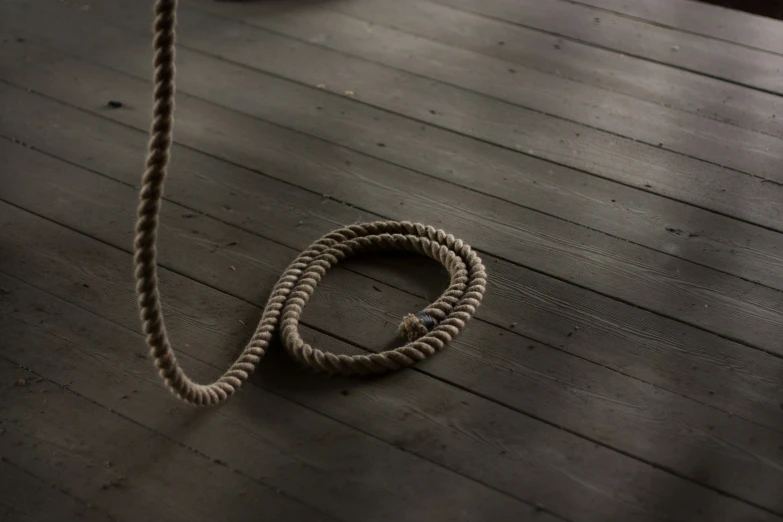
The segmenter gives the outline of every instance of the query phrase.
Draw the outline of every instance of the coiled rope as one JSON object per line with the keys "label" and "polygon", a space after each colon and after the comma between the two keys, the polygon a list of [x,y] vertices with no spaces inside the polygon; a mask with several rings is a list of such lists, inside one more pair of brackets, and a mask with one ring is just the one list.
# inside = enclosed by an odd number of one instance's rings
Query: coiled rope
{"label": "coiled rope", "polygon": [[[410,222],[382,221],[350,226],[331,232],[314,243],[298,256],[279,279],[265,307],[258,327],[240,356],[220,378],[208,385],[195,383],[185,374],[176,359],[165,328],[158,286],[156,244],[163,187],[171,152],[175,98],[175,32],[177,0],[157,0],[155,6],[154,39],[154,103],[148,155],[141,188],[135,242],[135,273],[140,310],[146,341],[162,378],[172,392],[187,403],[203,406],[220,404],[230,398],[255,369],[265,352],[279,323],[281,339],[288,353],[303,364],[313,369],[341,375],[380,373],[404,368],[424,359],[442,348],[461,332],[480,304],[486,285],[486,273],[481,260],[468,244],[441,230]],[[326,352],[312,347],[301,338],[298,327],[304,305],[313,294],[317,284],[330,268],[348,258],[368,251],[403,250],[426,255],[440,262],[450,272],[450,285],[437,300],[418,313],[406,315],[398,331],[409,342],[403,346],[379,353],[351,356]]]}

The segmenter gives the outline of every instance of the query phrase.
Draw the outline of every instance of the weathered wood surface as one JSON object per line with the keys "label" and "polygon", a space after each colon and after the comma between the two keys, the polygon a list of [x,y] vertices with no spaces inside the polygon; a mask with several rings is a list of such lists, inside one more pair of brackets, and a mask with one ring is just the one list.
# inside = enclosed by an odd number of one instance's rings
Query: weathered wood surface
{"label": "weathered wood surface", "polygon": [[[121,430],[126,424],[135,428],[123,439],[135,449],[130,455],[123,447],[112,446],[110,458],[119,464],[114,474],[125,477],[131,489],[135,480],[144,482],[136,487],[156,492],[149,483],[159,467],[166,473],[159,488],[173,498],[165,503],[175,512],[181,503],[188,506],[176,519],[193,520],[210,513],[217,518],[220,506],[227,504],[226,518],[257,519],[260,513],[272,519],[289,520],[366,520],[370,515],[380,520],[399,520],[401,515],[463,520],[510,520],[538,510],[347,426],[258,387],[247,385],[240,399],[217,411],[192,410],[169,396],[149,371],[149,361],[139,355],[140,336],[126,327],[95,316],[101,306],[122,297],[100,278],[88,278],[76,267],[70,267],[72,279],[62,278],[63,284],[80,285],[79,281],[90,280],[95,291],[108,293],[106,299],[92,301],[92,313],[5,276],[1,279],[8,292],[3,299],[4,330],[32,348],[26,350],[3,339],[3,352],[9,359],[40,371],[42,376],[89,400],[78,410],[97,419],[118,419],[123,425],[105,436],[112,442],[122,437]],[[217,373],[216,368],[180,351],[180,358],[192,374],[204,380]],[[236,322],[236,310],[220,311],[218,303],[219,324],[213,327],[225,340],[225,325]],[[104,500],[118,518],[137,521],[142,515],[118,512],[122,495]],[[90,473],[84,490],[96,500],[106,488],[88,483],[101,477]],[[2,411],[4,422],[25,410],[17,400]],[[309,503],[315,500],[323,514],[298,508],[290,498]],[[199,341],[198,335],[186,335],[175,323],[174,333],[185,344]],[[91,425],[89,419],[73,419],[73,431]],[[92,240],[95,255],[114,250]],[[201,475],[196,465],[179,460],[202,462],[212,471]],[[158,513],[163,506],[159,500],[150,499],[148,507]],[[344,397],[333,384],[329,395],[334,401]],[[200,355],[216,358],[208,346],[200,345]],[[202,296],[185,295],[204,300],[221,294],[202,291]],[[141,491],[127,493],[127,499],[140,499]],[[87,449],[99,443],[89,439],[81,443]],[[199,288],[192,282],[174,277],[184,285]],[[221,350],[221,361],[230,357],[230,350]],[[38,454],[35,444],[29,448],[31,459]],[[32,420],[13,420],[28,427]],[[181,313],[193,312],[197,306],[191,305]],[[173,309],[179,309],[177,300],[170,300]],[[456,490],[462,492],[459,498],[451,498]],[[70,296],[71,301],[83,301],[79,296]],[[48,281],[38,281],[38,286],[46,287]],[[160,439],[164,447],[149,442]],[[52,437],[64,437],[52,429]],[[67,229],[59,236],[69,237]]]}
{"label": "weathered wood surface", "polygon": [[[783,86],[779,80],[783,63],[783,55],[765,52],[728,42],[652,24],[579,3],[566,0],[539,2],[535,0],[436,0],[442,3],[516,23],[620,52],[630,56],[670,65],[753,88],[778,93],[783,92]],[[767,19],[768,25],[776,25],[779,31],[780,23]],[[730,19],[731,11],[727,11],[723,19]]]}
{"label": "weathered wood surface", "polygon": [[[669,506],[658,504],[663,500],[649,494],[646,483],[680,491],[684,498],[700,499],[684,507],[683,516],[699,516],[706,506],[718,506],[732,516],[742,513],[751,514],[746,505],[730,501],[721,495],[682,480],[558,429],[525,416],[499,411],[489,403],[477,397],[464,397],[452,387],[439,395],[431,390],[420,390],[402,377],[393,378],[380,389],[355,383],[345,392],[346,383],[331,381],[328,394],[320,399],[332,401],[341,397],[370,394],[367,400],[382,407],[360,412],[353,408],[341,408],[343,417],[349,417],[351,425],[359,426],[363,433],[384,426],[385,437],[393,437],[390,441],[409,451],[432,452],[436,459],[448,459],[454,450],[457,460],[449,464],[460,468],[476,466],[474,473],[484,472],[489,464],[495,470],[492,479],[496,484],[545,506],[560,504],[558,511],[569,518],[605,520],[608,513],[626,513],[622,517],[655,520],[668,515]],[[14,226],[4,225],[3,250],[11,253],[4,260],[2,271],[21,278],[27,272],[44,275],[29,282],[57,294],[75,304],[101,314],[129,329],[136,323],[131,313],[134,301],[132,283],[121,279],[122,270],[130,261],[130,255],[29,214],[5,206],[2,213]],[[162,276],[163,288],[173,296],[169,301],[169,324],[173,337],[179,340],[185,365],[201,380],[215,374],[215,367],[224,367],[232,357],[231,340],[241,339],[248,328],[238,321],[250,324],[258,312],[243,302],[207,288],[166,270]],[[287,418],[296,419],[303,427],[289,427],[284,431],[278,423],[269,423],[275,409],[266,401],[251,408],[245,404],[243,411],[265,411],[257,420],[268,430],[275,427],[284,432],[302,433],[311,444],[303,447],[298,440],[274,443],[274,448],[287,447],[296,448],[297,453],[288,458],[311,460],[316,458],[310,451],[317,452],[325,437],[338,439],[345,438],[336,427],[327,423],[327,435],[319,436],[318,425],[312,415],[304,415],[304,411],[288,412]],[[233,452],[238,461],[228,460],[225,451],[216,447],[219,440],[236,452],[250,441],[240,435],[216,434],[212,445],[204,447],[196,443],[210,432],[202,426],[194,440],[188,439],[187,444],[212,457],[228,463],[230,467],[251,466],[239,468],[250,475],[252,469],[262,469],[273,476],[278,476],[269,462],[262,467],[263,460],[274,458],[257,447],[254,452],[259,462],[248,462],[245,456]],[[350,496],[370,497],[365,505],[383,506],[384,491],[373,489],[374,480],[362,479],[360,473],[371,473],[362,466],[353,465],[345,454],[321,456],[332,464],[322,463],[318,468],[333,470],[361,483],[375,493],[365,492],[356,485],[350,488]],[[396,410],[386,394],[393,392],[418,397],[414,418],[404,423],[383,418]],[[391,488],[396,475],[413,489],[421,489],[424,485],[416,485],[410,469],[412,463],[400,462],[400,455],[393,454],[373,460],[373,470],[391,465],[382,462],[390,458],[408,472],[387,470],[386,482]],[[115,409],[125,404],[134,405],[140,412],[150,407],[149,403],[134,404],[126,386],[114,384],[106,406]],[[136,374],[144,375],[142,368],[149,362],[137,357],[139,353],[127,348],[122,351],[122,362],[107,362],[115,367],[126,368],[135,357]],[[37,350],[27,351],[16,349],[8,357],[24,357],[18,362],[32,368],[38,367],[28,356],[45,357]],[[8,308],[23,310],[16,299],[19,294],[10,281],[3,284],[8,290],[5,298]],[[78,381],[92,386],[96,394],[110,386],[107,381],[96,382],[95,371]],[[467,452],[464,445],[457,442],[463,437],[489,445],[495,450],[483,449]],[[338,318],[357,308],[355,299],[347,306],[339,306],[335,312],[335,302],[330,300],[325,303]],[[44,322],[27,307],[21,317],[34,325]],[[144,379],[152,397],[161,392],[159,384],[150,377]],[[49,244],[47,251],[39,252],[29,241],[33,236]],[[610,480],[596,464],[603,461],[617,471]],[[458,437],[427,433],[428,429],[444,426]],[[539,449],[529,446],[530,440],[547,440],[546,446]],[[104,341],[100,359],[108,357],[112,345]],[[364,517],[361,504],[353,503],[350,512]],[[247,420],[228,411],[224,415],[245,425]],[[294,475],[306,486],[303,469],[296,467]],[[436,495],[431,491],[426,502],[434,505],[447,499],[432,498]],[[568,466],[571,479],[565,482],[561,476],[563,466]],[[308,495],[319,496],[318,487],[304,487]],[[706,473],[705,461],[698,459],[692,463]],[[210,373],[201,370],[200,361],[205,361],[212,366]],[[502,468],[515,475],[513,480],[504,480]],[[445,494],[454,489],[439,478]],[[439,380],[423,380],[425,385],[438,386]],[[84,371],[85,363],[74,365],[73,371]],[[158,400],[164,405],[179,404],[172,398],[166,401]],[[313,302],[314,311],[324,313],[324,308]],[[506,520],[514,511],[496,514]],[[638,498],[630,505],[619,498]],[[316,480],[328,483],[334,480],[321,476]],[[335,504],[342,505],[347,499],[334,498]],[[118,335],[101,327],[103,335]],[[422,414],[427,420],[422,426],[417,426]],[[49,312],[46,317],[58,317],[64,314]],[[572,415],[582,415],[585,409],[576,409]],[[582,391],[589,398],[593,393],[589,388]],[[485,376],[474,371],[473,377],[479,379]],[[272,436],[265,431],[261,436],[265,440]],[[415,510],[408,499],[406,510]],[[616,496],[617,500],[610,502],[605,496]],[[243,395],[254,396],[248,387]],[[119,342],[120,346],[133,346],[128,342]],[[569,505],[563,505],[563,498],[569,498]],[[28,299],[29,291],[22,294],[22,299]],[[359,443],[353,440],[350,445],[353,449]],[[184,407],[182,415],[188,415],[189,409]],[[553,452],[563,456],[553,460]],[[236,407],[242,407],[244,400],[239,400]],[[463,373],[470,375],[468,368],[462,368]],[[293,496],[294,491],[280,487]],[[470,418],[473,411],[480,418]],[[465,459],[469,455],[476,455],[475,459]],[[213,424],[226,423],[225,418]],[[551,488],[557,482],[559,491]],[[773,436],[771,441],[779,440],[779,436]],[[167,406],[161,413],[172,410]],[[390,515],[396,512],[389,506]],[[100,259],[100,263],[86,261]],[[558,389],[550,387],[550,394]],[[441,420],[428,419],[432,415]],[[397,490],[397,498],[404,492]],[[573,391],[565,395],[566,401]],[[332,459],[342,463],[339,467]],[[137,343],[141,339],[134,334]],[[219,353],[213,347],[221,347]],[[402,398],[398,404],[406,404]]]}
{"label": "weathered wood surface", "polygon": [[[386,111],[391,110],[420,121],[455,130],[515,151],[516,164],[522,161],[526,171],[548,171],[553,168],[519,154],[541,158],[642,189],[780,230],[783,185],[728,170],[657,146],[668,139],[668,134],[648,145],[588,126],[552,117],[460,88],[363,60],[357,60],[315,44],[296,41],[246,25],[201,15],[185,8],[182,15],[191,33],[183,31],[180,41],[208,49],[209,54],[272,72],[274,76],[249,74],[247,70],[197,52],[195,58],[181,50],[179,59],[192,64],[192,72],[207,66],[215,70],[213,79],[200,77],[197,85],[189,86],[181,75],[180,89],[223,103],[221,93],[247,110],[247,101],[236,97],[251,98],[254,111],[263,110],[265,118],[275,118],[274,109],[284,109],[286,116],[281,123],[332,140],[350,140],[351,146],[393,162],[435,174],[446,180],[472,175],[475,184],[483,179],[467,169],[486,168],[504,157],[502,151],[480,155],[477,161],[462,157],[467,150],[481,154],[481,144],[462,145],[457,137],[447,136],[432,145],[433,128],[391,117]],[[149,43],[140,35],[149,31],[137,4],[129,5],[119,19],[138,30],[137,49],[128,48],[130,36],[117,29],[119,17],[92,19],[83,13],[74,13],[58,3],[50,7],[52,16],[71,18],[75,31],[84,31],[81,38],[64,37],[54,29],[31,23],[39,18],[36,10],[14,11],[14,18],[31,17],[30,31],[39,38],[113,68],[147,78]],[[340,102],[322,94],[308,94],[317,85],[343,97],[346,90],[354,93],[353,99],[374,104],[385,110],[372,114],[360,104]],[[760,161],[780,148],[771,145],[762,149],[750,141],[740,155],[751,155]],[[256,92],[264,92],[279,102],[266,107],[259,104]],[[294,96],[296,111],[283,105],[284,98]],[[277,79],[278,75],[305,85],[298,86]],[[779,170],[769,163],[771,176],[779,176]],[[580,115],[592,110],[584,105],[575,114]],[[277,24],[259,21],[285,28],[286,17]],[[522,79],[507,85],[513,91]],[[400,160],[400,149],[410,152]],[[301,62],[312,64],[306,68],[296,66]],[[317,30],[317,22],[306,26]],[[355,128],[363,127],[357,138]],[[725,136],[733,142],[732,131]],[[301,101],[313,97],[312,104]],[[611,99],[609,92],[601,100]],[[559,79],[550,77],[555,86]],[[562,98],[554,98],[559,106]]]}
{"label": "weathered wood surface", "polygon": [[[70,520],[105,522],[115,520],[95,507],[74,497],[70,492],[58,489],[55,485],[46,482],[23,467],[4,457],[0,459],[0,519],[5,521],[26,522],[44,521],[51,522]],[[37,377],[22,369],[14,367],[3,360],[0,364],[0,374],[5,384],[3,388],[3,400],[12,399],[12,387],[17,384],[8,384],[9,380],[30,379],[37,383]],[[5,438],[10,439],[11,446],[20,446],[26,442],[16,434],[8,432],[9,428],[4,427],[2,433]]]}
{"label": "weathered wood surface", "polygon": [[[768,453],[766,459],[752,463],[745,463],[744,451],[736,454],[714,447],[718,451],[707,459],[719,467],[730,467],[738,472],[748,464],[748,475],[757,476],[761,484],[777,484],[775,464],[768,469],[773,474],[764,479],[765,460],[777,461],[779,432],[765,430],[703,407],[703,418],[691,427],[673,432],[661,422],[660,416],[699,417],[692,412],[697,404],[645,387],[639,388],[637,382],[627,378],[613,379],[610,371],[549,350],[529,354],[529,341],[482,324],[474,324],[469,333],[453,345],[457,360],[449,365],[452,358],[445,354],[447,371],[436,371],[435,376],[464,388],[480,392],[483,396],[665,467],[691,474],[699,474],[688,463],[693,455],[713,446],[712,437],[703,438],[693,433],[709,433],[709,426],[728,424],[722,432],[725,437],[734,430],[734,445],[742,446],[749,439],[768,442],[754,445],[752,453]],[[34,172],[22,182],[4,179],[10,202],[121,248],[126,244],[126,234],[111,224],[119,221],[122,212],[112,213],[112,209],[122,209],[125,202],[132,198],[133,190],[31,152],[19,166],[12,162],[8,171],[18,171],[23,164],[35,165]],[[272,287],[274,275],[283,270],[295,251],[264,242],[206,218],[187,217],[187,208],[179,207],[164,217],[175,238],[186,238],[194,233],[202,241],[231,236],[238,245],[203,244],[193,252],[188,241],[172,243],[164,264],[175,272],[202,280],[227,271],[236,272],[235,284],[225,285],[226,276],[212,284],[247,301],[261,303],[264,299],[247,286],[246,280],[266,282],[266,287]],[[420,308],[424,303],[400,292],[339,271],[335,282],[327,281],[306,312],[306,324],[370,349],[381,350],[387,341],[379,342],[378,331],[387,331],[407,311]],[[551,395],[551,378],[569,387],[565,402],[586,394],[602,398],[590,410],[590,428],[572,412],[583,407],[584,396],[571,407],[558,408],[552,416],[550,404],[537,400],[519,399],[509,388],[528,389],[528,395]],[[230,252],[251,250],[274,261],[259,274],[240,259],[226,262],[218,252],[202,257],[206,245],[210,251],[222,247]],[[43,203],[59,195],[61,209],[85,206],[89,200],[101,201],[101,205],[92,205],[96,213],[88,221]],[[659,454],[648,442],[671,438],[666,447],[679,447],[681,454],[667,450]],[[519,355],[521,348],[530,362],[509,373],[508,361]],[[638,404],[632,413],[623,418],[613,403]],[[68,186],[51,182],[59,169],[67,169]],[[509,344],[508,349],[491,352],[482,347],[482,342],[498,345]],[[206,331],[201,338],[212,344],[227,343],[226,339],[210,339]],[[380,292],[386,305],[382,308],[373,304]],[[778,501],[777,490],[768,492],[773,505]],[[548,378],[542,382],[531,372],[546,373]],[[651,415],[643,424],[640,412],[646,409]],[[279,205],[271,212],[285,215],[284,205]],[[361,328],[357,327],[355,314],[361,314]],[[110,227],[96,226],[92,223],[108,223]],[[63,196],[67,191],[79,196]],[[197,260],[197,266],[184,260]],[[690,367],[684,374],[694,374]],[[726,485],[735,488],[736,481]]]}
{"label": "weathered wood surface", "polygon": [[635,0],[631,2],[624,0],[580,0],[579,3],[619,13],[669,27],[768,51],[783,55],[783,41],[780,34],[780,21],[733,9],[729,9],[693,0]]}
{"label": "weathered wood surface", "polygon": [[[263,504],[271,520],[781,520],[783,513],[783,425],[780,414],[783,245],[779,185],[752,176],[777,178],[778,130],[761,116],[771,94],[583,44],[518,26],[511,8],[506,21],[468,12],[463,0],[389,6],[372,0],[297,5],[194,2],[183,6],[175,161],[164,205],[161,262],[168,323],[187,369],[202,380],[218,375],[245,340],[276,277],[297,252],[318,236],[345,223],[378,218],[413,219],[443,226],[479,248],[493,278],[488,298],[468,330],[443,353],[409,371],[377,380],[327,379],[305,373],[275,352],[228,408],[194,413],[166,394],[143,354],[130,269],[135,197],[149,122],[149,7],[122,0],[88,6],[10,1],[0,7],[0,99],[13,101],[0,107],[0,330],[0,368],[9,400],[0,405],[0,469],[20,478],[0,501],[11,519],[43,519],[60,512],[90,520],[154,518],[196,519],[226,510],[233,520],[257,519]],[[444,287],[444,273],[430,262],[396,256],[353,262],[329,274],[304,313],[304,336],[326,349],[351,353],[387,349],[401,315],[419,308]],[[621,65],[631,62],[642,75],[671,70],[677,73],[645,86]],[[736,105],[703,115],[702,108],[726,94],[740,98]],[[660,38],[660,27],[619,16]],[[428,33],[423,14],[442,16],[442,23]],[[98,428],[77,444],[76,433],[94,424]],[[138,459],[121,449],[147,444]],[[62,14],[57,23],[40,18],[41,12]],[[627,25],[608,33],[619,43]],[[480,5],[489,11],[505,4],[500,0]],[[570,131],[580,140],[554,142]],[[37,441],[17,450],[15,440]],[[670,146],[653,146],[665,134]],[[689,93],[676,103],[676,88]]]}
{"label": "weathered wood surface", "polygon": [[[756,352],[744,353],[740,345],[600,296],[490,256],[488,258],[495,283],[478,315],[498,326],[525,335],[692,398],[762,423],[775,418],[779,407],[776,393],[783,371],[779,359]],[[312,239],[336,226],[340,219],[345,222],[379,218],[324,198],[318,193],[303,194],[293,187],[182,148],[177,150],[177,163],[182,182],[169,185],[169,198],[197,211],[297,249],[304,248]],[[139,174],[132,164],[144,145],[143,135],[114,124],[20,92],[14,96],[31,101],[9,107],[5,121],[49,121],[55,124],[15,126],[14,137],[34,147],[41,148],[70,161],[107,174],[130,185],[136,182]],[[416,292],[419,283],[415,270],[394,274],[362,270],[404,290]],[[86,135],[93,142],[115,134],[119,136],[99,152],[77,147]],[[221,233],[206,246],[210,252],[230,243],[219,238],[232,233]],[[24,205],[35,205],[37,192],[20,182],[27,195]],[[199,275],[203,281],[221,281],[223,273]],[[437,293],[436,283],[417,292],[420,297]],[[116,226],[116,220],[97,220],[111,233]],[[279,272],[271,268],[263,277],[271,284]],[[272,253],[260,247],[255,255],[262,259]],[[248,289],[242,283],[230,293]],[[655,354],[655,366],[650,366],[650,354]],[[231,259],[229,266],[246,261]],[[689,350],[678,348],[687,342]],[[230,253],[235,249],[220,249]]]}
{"label": "weathered wood surface", "polygon": [[[190,145],[207,150],[232,150],[231,161],[272,173],[285,162],[296,170],[273,175],[364,209],[371,208],[386,217],[419,220],[440,225],[454,221],[449,230],[461,236],[478,234],[481,238],[473,242],[476,247],[567,281],[579,274],[581,285],[625,301],[631,301],[650,310],[719,333],[724,336],[772,352],[781,352],[777,336],[783,325],[783,319],[778,308],[780,292],[739,280],[694,264],[679,263],[670,256],[645,249],[608,235],[598,234],[574,224],[495,199],[385,163],[346,148],[337,148],[299,132],[286,132],[276,125],[229,111],[199,100],[191,100],[205,109],[197,117],[215,123],[208,128],[202,123],[196,123],[195,130],[199,140],[206,139],[205,133],[227,119],[247,124],[239,134],[230,135],[221,129],[204,144]],[[15,76],[58,75],[57,69],[78,67],[85,75],[89,70],[94,82],[101,76],[112,83],[111,89],[134,107],[144,106],[144,95],[137,89],[132,89],[128,78],[109,71],[58,59],[51,69],[30,69]],[[83,107],[96,107],[94,97],[75,84],[57,85],[57,97],[70,100],[69,96],[78,97]],[[234,94],[222,89],[223,102],[256,112],[249,90]],[[261,143],[266,147],[278,147],[280,159],[257,158],[256,150]],[[143,111],[108,111],[97,108],[115,118],[137,117],[140,122],[147,118]],[[289,150],[295,142],[307,147],[309,158],[292,156]],[[41,90],[51,89],[51,79],[21,80]],[[185,130],[185,119],[195,111],[188,109],[179,118],[181,136]],[[265,116],[276,117],[273,107],[263,106]],[[555,265],[548,258],[554,250],[561,254]],[[479,214],[470,210],[475,204],[486,210]],[[401,186],[390,184],[383,178],[398,180]],[[301,101],[291,100],[291,107],[300,106]],[[545,228],[551,235],[541,235],[537,231]],[[736,327],[741,319],[746,328],[741,330]],[[320,119],[308,118],[306,126]],[[181,106],[190,100],[182,95]],[[292,120],[290,113],[280,122]],[[488,227],[497,233],[484,234]],[[587,249],[579,249],[578,244],[589,245]],[[323,176],[327,167],[330,178]]]}
{"label": "weathered wood surface", "polygon": [[[231,12],[235,20],[256,25],[334,50],[433,80],[472,93],[480,94],[486,104],[494,105],[503,112],[518,108],[516,115],[532,111],[592,127],[654,147],[672,151],[768,179],[783,182],[783,175],[778,167],[783,143],[778,137],[769,136],[618,93],[613,93],[559,76],[548,74],[510,62],[380,25],[384,19],[381,12],[369,32],[365,21],[328,10],[303,13],[280,8],[280,4],[266,4],[269,9],[249,11],[240,4],[233,4],[234,10],[220,9]],[[204,22],[183,17],[183,22],[194,34],[187,42],[199,41],[194,46],[230,60],[235,57],[226,47],[231,39],[226,33],[245,38],[246,50],[264,48],[263,39],[250,33],[223,27],[214,16]],[[194,3],[214,11],[219,6],[207,0],[198,0]],[[134,23],[130,16],[121,19],[137,28],[146,28],[147,24]],[[526,146],[514,139],[513,148],[525,150]],[[358,84],[353,90],[360,97],[365,90]],[[141,12],[130,4],[130,10]]]}
{"label": "weathered wood surface", "polygon": [[[77,316],[64,310],[53,310],[29,287],[22,299],[17,297],[20,286],[5,275],[0,280],[8,292],[3,297],[3,332],[0,374],[7,391],[0,406],[0,417],[7,431],[2,438],[2,452],[20,466],[117,520],[163,519],[189,521],[220,516],[241,520],[254,520],[261,512],[271,520],[311,519],[316,520],[336,520],[303,505],[259,481],[238,474],[224,463],[194,451],[182,440],[171,440],[172,429],[163,428],[161,423],[167,416],[175,417],[173,403],[148,395],[147,400],[158,404],[159,412],[156,420],[151,407],[144,407],[142,398],[129,396],[142,391],[124,386],[120,375],[128,371],[117,361],[109,368],[103,351],[111,344],[116,351],[122,346],[121,335],[103,339],[102,344],[81,346],[81,353],[69,338],[78,335],[68,331],[95,329],[99,324],[104,337],[110,333],[105,321],[88,314],[79,322]],[[146,412],[145,426],[123,414],[127,408],[106,406],[122,400]],[[45,502],[37,489],[24,491],[20,502]],[[55,313],[61,322],[55,332],[47,317]],[[132,385],[142,387],[149,379],[138,375]],[[126,357],[146,362],[126,349]],[[69,502],[55,501],[57,508],[66,508]],[[184,423],[177,428],[186,433],[190,428]],[[35,369],[31,372],[19,368],[18,364]],[[79,390],[94,391],[85,397]],[[189,422],[198,422],[190,411]],[[25,357],[15,355],[24,349]],[[89,371],[97,365],[99,372]]]}
{"label": "weathered wood surface", "polygon": [[[783,101],[779,96],[761,91],[748,89],[729,82],[724,82],[682,69],[655,62],[630,59],[623,54],[585,43],[428,1],[400,0],[392,4],[378,0],[335,0],[320,5],[366,20],[374,25],[388,26],[423,37],[477,52],[544,72],[651,101],[744,128],[755,130],[779,137],[783,136],[783,120],[777,117],[783,113]],[[621,4],[631,7],[638,7],[640,2],[625,2]],[[515,69],[514,74],[524,74],[524,69]],[[755,35],[755,31],[746,29],[744,34]],[[712,94],[708,97],[702,95],[707,89]],[[280,27],[270,25],[270,29],[279,31]],[[605,122],[594,121],[600,128]],[[203,1],[195,4],[204,9]],[[217,9],[209,9],[214,13],[222,13]],[[440,23],[429,23],[436,18]]]}

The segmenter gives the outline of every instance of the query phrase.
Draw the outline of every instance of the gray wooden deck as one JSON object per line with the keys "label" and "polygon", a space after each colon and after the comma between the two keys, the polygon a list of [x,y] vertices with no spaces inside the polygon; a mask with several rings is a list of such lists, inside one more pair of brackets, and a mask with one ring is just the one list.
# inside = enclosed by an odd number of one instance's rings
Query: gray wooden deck
{"label": "gray wooden deck", "polygon": [[[151,2],[135,0],[4,0],[0,13],[0,520],[223,520],[384,522],[651,521],[762,521],[783,519],[783,39],[783,23],[686,0],[388,0],[188,1],[181,4],[176,148],[163,213],[161,270],[168,325],[186,370],[203,381],[219,375],[250,335],[273,282],[298,251],[333,228],[363,220],[406,219],[443,227],[478,248],[489,269],[490,289],[476,319],[447,350],[410,370],[374,379],[327,378],[305,372],[276,350],[265,359],[253,381],[223,408],[194,411],[164,390],[145,351],[136,309],[131,254],[136,199],[146,146],[151,92]],[[406,255],[353,261],[329,274],[304,312],[306,337],[322,348],[349,354],[393,346],[398,319],[438,295],[446,281],[438,266]]]}

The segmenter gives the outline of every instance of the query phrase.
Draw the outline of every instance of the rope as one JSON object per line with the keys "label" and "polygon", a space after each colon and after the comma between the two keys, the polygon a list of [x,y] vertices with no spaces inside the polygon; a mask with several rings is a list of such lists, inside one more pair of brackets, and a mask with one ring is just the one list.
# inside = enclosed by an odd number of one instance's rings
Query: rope
{"label": "rope", "polygon": [[[187,376],[177,361],[166,332],[159,293],[156,244],[163,187],[171,152],[175,98],[175,31],[177,0],[157,0],[155,6],[154,39],[154,104],[148,154],[140,192],[135,242],[135,273],[143,330],[156,366],[167,387],[182,400],[195,405],[217,405],[231,397],[256,368],[278,327],[284,347],[292,357],[314,370],[343,375],[380,373],[401,369],[424,359],[441,349],[461,332],[480,304],[486,285],[486,273],[481,260],[468,244],[441,230],[411,222],[382,221],[349,226],[329,233],[311,245],[294,260],[277,282],[265,307],[257,329],[239,357],[225,373],[211,384],[197,384]],[[399,334],[409,342],[403,346],[379,353],[351,356],[324,352],[307,344],[300,336],[298,328],[303,307],[313,294],[317,284],[330,268],[352,256],[368,252],[402,250],[425,255],[440,262],[450,273],[450,285],[437,300],[418,313],[406,315],[399,329]]]}

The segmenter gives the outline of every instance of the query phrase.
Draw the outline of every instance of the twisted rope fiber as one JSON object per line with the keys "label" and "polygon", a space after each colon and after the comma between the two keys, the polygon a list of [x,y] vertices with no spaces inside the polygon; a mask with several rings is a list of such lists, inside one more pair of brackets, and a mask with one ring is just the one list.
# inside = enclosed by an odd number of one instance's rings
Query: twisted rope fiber
{"label": "twisted rope fiber", "polygon": [[[311,245],[292,262],[277,282],[266,305],[257,329],[239,357],[221,377],[207,385],[195,383],[183,371],[176,359],[165,328],[158,286],[156,243],[163,186],[171,153],[175,96],[175,31],[177,0],[157,0],[155,6],[154,39],[154,104],[148,154],[140,192],[135,242],[135,273],[141,318],[147,343],[164,382],[173,393],[190,404],[204,406],[220,404],[230,398],[255,369],[264,354],[278,325],[283,345],[292,357],[314,370],[343,375],[381,373],[404,368],[424,359],[441,349],[461,332],[480,304],[486,287],[486,273],[481,260],[468,244],[441,230],[411,222],[382,221],[349,226],[329,233]],[[301,339],[298,327],[303,308],[314,292],[316,285],[330,268],[350,257],[367,252],[401,250],[424,254],[440,262],[450,272],[450,285],[437,300],[418,313],[406,315],[398,330],[408,342],[403,346],[379,353],[351,356],[326,352],[312,347]]]}

